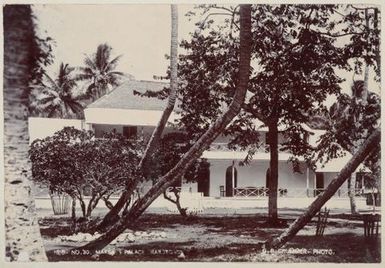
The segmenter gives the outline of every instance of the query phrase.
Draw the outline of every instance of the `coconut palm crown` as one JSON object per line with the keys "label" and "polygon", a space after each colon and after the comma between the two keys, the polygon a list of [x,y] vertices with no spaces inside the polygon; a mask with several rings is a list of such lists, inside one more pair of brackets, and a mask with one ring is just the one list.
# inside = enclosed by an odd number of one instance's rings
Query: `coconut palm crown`
{"label": "coconut palm crown", "polygon": [[76,79],[82,81],[89,81],[90,83],[86,91],[86,96],[94,101],[104,95],[108,92],[110,88],[115,87],[119,84],[120,80],[124,75],[124,73],[115,70],[120,59],[122,55],[117,56],[111,60],[111,54],[112,48],[107,44],[100,44],[97,48],[97,52],[91,55],[86,55],[84,62],[85,67],[79,67],[80,74],[76,75]]}
{"label": "coconut palm crown", "polygon": [[67,64],[61,63],[57,77],[54,79],[44,72],[44,78],[41,85],[33,86],[34,89],[33,94],[33,99],[31,103],[31,107],[34,113],[40,116],[67,118],[74,118],[81,116],[83,109],[82,105],[77,98],[74,96],[73,91],[76,86],[76,82],[73,78],[71,74],[75,69]]}

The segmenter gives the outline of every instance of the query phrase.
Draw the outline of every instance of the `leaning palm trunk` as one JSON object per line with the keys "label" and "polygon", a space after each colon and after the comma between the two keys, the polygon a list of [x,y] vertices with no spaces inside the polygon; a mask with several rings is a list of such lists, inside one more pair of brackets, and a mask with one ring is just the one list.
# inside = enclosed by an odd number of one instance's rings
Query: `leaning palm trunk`
{"label": "leaning palm trunk", "polygon": [[155,151],[158,145],[161,136],[169,118],[174,108],[177,94],[177,89],[178,85],[177,78],[177,61],[178,53],[177,55],[178,39],[178,14],[177,5],[173,4],[175,5],[171,5],[171,32],[170,65],[170,92],[167,105],[162,114],[161,118],[150,139],[147,146],[144,154],[139,165],[145,172],[149,162],[151,161],[153,152]]}
{"label": "leaning palm trunk", "polygon": [[[361,105],[365,106],[367,105],[368,93],[369,70],[369,65],[367,62],[365,63],[364,76],[362,92],[361,96],[353,96],[353,98],[361,97],[360,101],[355,99],[355,103],[361,103]],[[348,190],[350,202],[351,210],[351,214],[355,214],[359,213],[357,211],[355,197],[356,191],[355,193],[356,178],[354,175],[349,179],[348,184]],[[361,139],[359,139],[354,142],[353,147],[353,154],[357,151],[360,145],[364,141]],[[366,8],[365,13],[365,18],[367,30],[369,30],[369,18],[368,11]],[[358,123],[362,120],[362,114],[358,114],[356,119],[356,116],[355,118]],[[367,136],[367,131],[365,130],[363,134],[363,136]],[[376,8],[375,11],[376,13]]]}
{"label": "leaning palm trunk", "polygon": [[306,211],[289,226],[289,228],[278,237],[273,239],[269,241],[265,245],[267,249],[278,248],[284,245],[288,241],[296,235],[316,214],[322,207],[337,191],[341,186],[357,168],[365,159],[376,147],[380,141],[381,133],[379,129],[376,129],[353,156],[351,159],[334,179],[330,183],[323,193],[310,205]]}
{"label": "leaning palm trunk", "polygon": [[240,5],[240,55],[238,76],[239,78],[235,94],[233,100],[227,109],[200,138],[168,173],[161,177],[153,187],[140,199],[139,199],[123,217],[103,235],[99,238],[80,248],[82,249],[95,250],[104,248],[108,244],[139,218],[149,205],[169,187],[173,185],[185,172],[192,163],[197,160],[215,139],[226,127],[239,112],[244,101],[248,85],[250,68],[251,48],[251,5]]}
{"label": "leaning palm trunk", "polygon": [[[177,60],[178,55],[177,51],[178,45],[178,10],[177,5],[171,5],[171,37],[170,60],[170,71],[171,75],[170,80],[170,92],[167,105],[147,145],[146,149],[137,169],[140,173],[144,172],[145,177],[147,168],[151,162],[153,154],[157,147],[161,136],[169,118],[174,108],[177,94],[177,89],[178,85],[177,78]],[[140,179],[136,179],[133,181],[128,183],[126,188],[115,205],[106,215],[103,219],[98,228],[101,230],[105,228],[112,223],[114,223],[118,218],[119,213],[128,201],[138,185],[141,181]]]}
{"label": "leaning palm trunk", "polygon": [[[353,100],[355,104],[360,104],[358,105],[367,106],[368,92],[369,69],[369,65],[367,63],[365,64],[364,77],[363,86],[361,96],[355,96],[353,91]],[[348,194],[350,202],[351,213],[353,214],[357,214],[358,213],[356,205],[356,201],[355,197],[356,193],[355,189],[356,183],[356,178],[355,174],[351,174],[353,175],[348,179]],[[352,147],[352,154],[356,153],[359,147],[363,142],[362,138],[357,140],[354,143]],[[355,122],[353,123],[360,122],[362,119],[362,114],[360,113],[356,116],[354,116]],[[363,136],[367,136],[367,130],[364,130]],[[357,98],[362,98],[360,99],[355,99]],[[368,20],[367,23],[368,25]],[[354,84],[353,87],[354,89]]]}
{"label": "leaning palm trunk", "polygon": [[28,126],[28,106],[29,94],[28,83],[31,73],[33,56],[31,50],[34,40],[30,6],[24,5],[8,5],[3,8],[4,14],[4,118],[4,143],[5,199],[5,238],[6,258],[11,261],[47,261],[37,221],[34,198],[31,194],[31,166],[28,156],[29,145]]}

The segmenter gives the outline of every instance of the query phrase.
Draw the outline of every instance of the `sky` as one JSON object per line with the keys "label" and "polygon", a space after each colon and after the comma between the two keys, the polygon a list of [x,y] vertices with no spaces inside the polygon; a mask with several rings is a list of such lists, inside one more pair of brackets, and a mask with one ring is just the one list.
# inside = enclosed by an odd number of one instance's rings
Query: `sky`
{"label": "sky", "polygon": [[[119,4],[111,5],[74,5],[52,4],[48,5],[35,5],[33,10],[37,18],[38,32],[40,36],[49,36],[57,42],[54,49],[55,61],[47,70],[50,75],[55,75],[61,62],[67,63],[71,66],[82,66],[85,54],[89,55],[95,52],[98,45],[102,43],[108,43],[113,49],[113,56],[123,55],[118,66],[117,70],[133,75],[138,80],[153,80],[153,75],[160,76],[165,75],[169,62],[165,58],[165,54],[169,54],[171,21],[170,16],[170,5],[166,4],[128,5]],[[188,34],[196,29],[194,22],[189,20],[185,15],[188,11],[193,10],[193,5],[178,5],[179,13],[179,40],[190,38]],[[337,74],[347,79],[341,86],[343,92],[349,93],[354,74],[338,71]],[[371,78],[369,82],[369,88],[379,94],[379,85]],[[329,102],[333,102],[335,98],[330,98]],[[356,75],[355,80],[361,77]],[[370,72],[372,78],[374,72]]]}
{"label": "sky", "polygon": [[[170,16],[170,5],[159,4],[157,5],[34,5],[34,12],[37,18],[39,36],[49,36],[55,40],[56,45],[54,49],[55,63],[48,69],[48,73],[55,74],[61,62],[67,63],[71,66],[79,66],[83,65],[84,54],[90,55],[95,52],[98,45],[107,42],[113,49],[113,55],[123,55],[119,63],[117,70],[133,75],[137,80],[152,80],[154,75],[165,75],[169,61],[165,59],[165,54],[169,54],[171,21]],[[194,6],[179,6],[179,40],[188,37],[188,33],[194,29],[194,23],[188,21],[184,14]]]}

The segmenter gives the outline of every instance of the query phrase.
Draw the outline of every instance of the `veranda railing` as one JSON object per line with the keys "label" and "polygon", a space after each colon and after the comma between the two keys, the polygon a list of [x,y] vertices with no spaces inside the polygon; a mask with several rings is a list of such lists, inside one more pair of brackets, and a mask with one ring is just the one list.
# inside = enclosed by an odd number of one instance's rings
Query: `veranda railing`
{"label": "veranda railing", "polygon": [[[322,193],[326,188],[278,188],[278,197],[315,197]],[[234,190],[234,197],[267,197],[269,194],[269,189],[265,187],[235,187]],[[335,197],[339,197],[344,198],[349,196],[348,189],[340,189],[336,192]],[[361,188],[356,188],[354,191],[355,196],[363,196],[365,191]]]}

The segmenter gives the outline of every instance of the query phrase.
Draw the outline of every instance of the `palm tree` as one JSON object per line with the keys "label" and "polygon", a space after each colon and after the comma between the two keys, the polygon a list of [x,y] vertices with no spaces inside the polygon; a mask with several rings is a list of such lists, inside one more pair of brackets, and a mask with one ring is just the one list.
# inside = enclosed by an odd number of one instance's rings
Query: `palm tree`
{"label": "palm tree", "polygon": [[31,103],[31,108],[37,113],[44,116],[51,117],[72,118],[81,116],[83,109],[83,107],[79,100],[73,94],[73,90],[76,85],[76,81],[71,76],[72,71],[73,73],[74,68],[68,66],[68,64],[61,63],[59,69],[58,75],[56,79],[52,79],[48,74],[44,73],[43,85],[35,86],[34,95],[34,99]]}
{"label": "palm tree", "polygon": [[120,59],[122,55],[117,56],[111,60],[111,54],[112,48],[107,44],[100,44],[97,48],[96,53],[90,56],[87,54],[84,60],[85,67],[79,67],[80,74],[77,75],[76,79],[82,81],[86,81],[90,82],[86,92],[86,96],[94,101],[104,95],[109,91],[111,87],[115,87],[120,84],[120,80],[124,75],[124,73],[116,71],[115,70]]}
{"label": "palm tree", "polygon": [[[144,172],[148,171],[153,155],[153,153],[156,149],[168,120],[174,108],[177,94],[177,84],[178,86],[177,76],[178,43],[178,9],[177,5],[171,5],[171,34],[170,57],[170,92],[167,105],[162,114],[157,126],[154,130],[147,145],[144,153],[137,169]],[[132,193],[139,183],[139,180],[129,184],[126,190],[122,194],[115,206],[106,214],[102,222],[100,223],[99,228],[102,229],[113,222],[117,218],[118,214],[123,208],[129,199]]]}
{"label": "palm tree", "polygon": [[6,258],[10,261],[47,261],[36,216],[35,203],[31,191],[32,184],[31,177],[31,166],[28,156],[29,145],[28,124],[28,113],[29,91],[28,83],[33,69],[33,57],[31,48],[34,43],[34,33],[31,15],[31,7],[27,5],[7,5],[3,7],[4,33],[4,96],[4,169],[5,179],[4,183],[5,227],[5,240]]}
{"label": "palm tree", "polygon": [[108,229],[106,233],[95,240],[79,248],[80,249],[95,250],[104,248],[107,245],[127,228],[131,224],[138,220],[138,219],[151,203],[169,187],[181,178],[191,164],[198,159],[201,155],[226,127],[240,111],[245,98],[249,80],[251,53],[251,5],[240,5],[240,43],[239,50],[240,54],[239,59],[238,84],[232,101],[228,108],[211,126],[189,150],[172,169],[159,179],[145,195],[136,201],[134,205],[128,210],[118,222]]}

